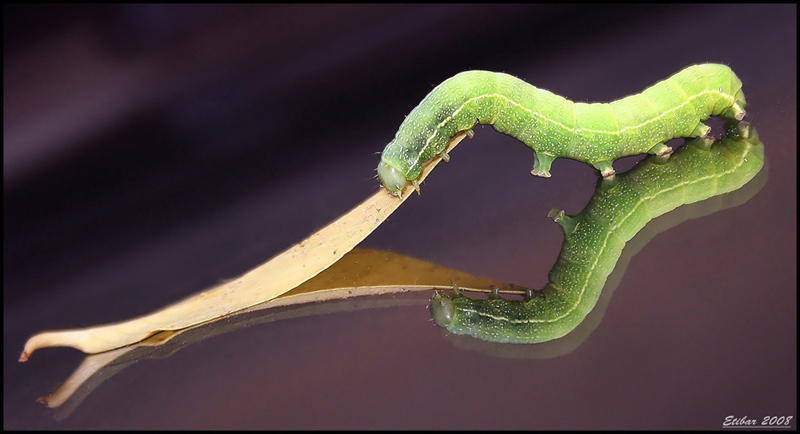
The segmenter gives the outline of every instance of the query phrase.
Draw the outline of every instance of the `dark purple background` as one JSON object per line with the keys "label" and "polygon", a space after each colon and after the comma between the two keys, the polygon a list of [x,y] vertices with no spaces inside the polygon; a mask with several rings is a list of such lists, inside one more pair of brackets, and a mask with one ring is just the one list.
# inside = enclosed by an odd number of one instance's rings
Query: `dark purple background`
{"label": "dark purple background", "polygon": [[[253,428],[716,429],[728,417],[796,416],[796,288],[796,6],[403,6],[190,6],[144,5],[136,6],[4,6],[4,429]],[[577,351],[549,360],[508,360],[454,347],[429,322],[423,306],[303,318],[248,328],[187,347],[168,359],[136,363],[96,388],[68,418],[59,422],[35,398],[51,393],[83,358],[72,349],[44,349],[25,364],[15,362],[26,338],[37,331],[118,321],[143,314],[250,269],[323,226],[376,190],[377,157],[405,116],[434,85],[465,69],[503,71],[576,101],[608,101],[634,93],[693,63],[726,62],[744,82],[749,115],[766,147],[770,176],[766,187],[746,205],[685,223],[653,239],[632,261],[599,327]],[[463,143],[423,186],[423,196],[410,200],[363,245],[399,252],[473,274],[535,287],[543,286],[561,243],[560,230],[545,217],[553,205],[579,212],[593,192],[595,173],[585,164],[558,159],[548,181],[530,177],[531,150],[487,128],[477,128],[475,140]]]}

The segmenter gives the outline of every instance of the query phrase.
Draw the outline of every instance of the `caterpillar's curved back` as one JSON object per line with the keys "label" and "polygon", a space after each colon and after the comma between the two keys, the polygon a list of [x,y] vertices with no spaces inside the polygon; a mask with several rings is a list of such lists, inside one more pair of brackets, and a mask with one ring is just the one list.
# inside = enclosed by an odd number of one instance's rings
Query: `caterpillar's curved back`
{"label": "caterpillar's curved back", "polygon": [[637,94],[609,103],[586,104],[573,102],[506,74],[486,71],[467,71],[450,78],[432,90],[402,123],[394,139],[384,148],[378,168],[379,178],[388,191],[398,195],[409,181],[416,184],[423,163],[437,156],[448,159],[445,149],[447,143],[457,132],[468,131],[477,124],[490,124],[498,131],[516,138],[534,150],[533,175],[548,177],[551,164],[555,158],[570,158],[591,164],[605,176],[613,175],[612,161],[622,157],[644,153],[667,155],[672,151],[664,143],[676,137],[705,137],[710,128],[701,122],[714,114],[739,121],[745,116],[745,102],[741,82],[727,65],[703,64],[691,66]]}
{"label": "caterpillar's curved back", "polygon": [[516,343],[537,343],[559,338],[574,329],[593,308],[599,297],[607,277],[617,263],[624,245],[652,219],[683,205],[696,202],[740,188],[752,179],[763,167],[763,147],[752,127],[744,123],[729,123],[727,135],[711,145],[711,139],[695,139],[688,142],[665,163],[657,156],[648,157],[631,170],[610,180],[601,180],[596,192],[585,209],[575,216],[566,216],[563,212],[553,213],[566,236],[559,256],[549,275],[549,283],[540,291],[534,293],[525,301],[506,300],[496,295],[486,300],[473,300],[456,291],[453,297],[436,292],[431,301],[431,313],[436,323],[456,334],[465,334],[489,341]]}

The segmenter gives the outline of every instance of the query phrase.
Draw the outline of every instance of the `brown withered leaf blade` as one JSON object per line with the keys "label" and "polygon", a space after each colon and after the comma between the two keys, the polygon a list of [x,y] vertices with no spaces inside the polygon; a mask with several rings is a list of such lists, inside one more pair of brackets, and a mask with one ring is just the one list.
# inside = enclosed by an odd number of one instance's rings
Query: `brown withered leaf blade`
{"label": "brown withered leaf blade", "polygon": [[[306,239],[240,277],[204,291],[153,313],[122,322],[80,329],[41,332],[29,338],[19,359],[23,363],[36,350],[43,347],[64,346],[73,347],[90,354],[106,351],[134,343],[163,331],[182,329],[228,315],[272,299],[293,289],[325,270],[349,252],[380,225],[406,200],[412,196],[413,186],[408,186],[403,190],[401,199],[391,195],[382,189],[353,209]],[[424,166],[420,178],[420,183],[441,160],[438,156]],[[448,143],[448,151],[460,142],[466,134],[461,132]]]}

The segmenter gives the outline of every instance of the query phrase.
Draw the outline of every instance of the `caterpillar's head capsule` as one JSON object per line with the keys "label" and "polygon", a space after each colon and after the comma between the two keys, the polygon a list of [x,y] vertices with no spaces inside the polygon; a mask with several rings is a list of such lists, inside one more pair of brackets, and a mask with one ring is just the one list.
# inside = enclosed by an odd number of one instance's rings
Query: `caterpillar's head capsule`
{"label": "caterpillar's head capsule", "polygon": [[405,175],[395,168],[383,161],[381,161],[377,168],[378,175],[381,182],[390,193],[396,194],[406,186],[407,182]]}
{"label": "caterpillar's head capsule", "polygon": [[435,323],[440,326],[446,328],[452,321],[454,313],[454,304],[451,298],[446,295],[436,291],[430,301],[430,311]]}

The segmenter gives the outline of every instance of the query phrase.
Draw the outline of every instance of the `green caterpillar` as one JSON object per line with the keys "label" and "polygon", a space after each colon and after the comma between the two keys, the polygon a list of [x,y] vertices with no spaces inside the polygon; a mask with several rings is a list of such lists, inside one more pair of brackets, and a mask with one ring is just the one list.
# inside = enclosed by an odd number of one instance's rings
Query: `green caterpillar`
{"label": "green caterpillar", "polygon": [[557,158],[569,158],[588,163],[598,169],[605,178],[615,174],[612,162],[621,157],[646,153],[664,156],[673,151],[664,143],[676,137],[705,137],[711,128],[701,122],[714,114],[730,119],[743,120],[745,103],[741,82],[727,65],[703,64],[691,66],[637,94],[609,103],[575,103],[509,75],[485,71],[468,71],[455,75],[432,90],[402,123],[394,139],[384,149],[377,170],[380,180],[390,193],[397,195],[410,182],[419,190],[418,181],[422,164],[436,156],[449,161],[445,148],[449,140],[457,133],[470,130],[477,124],[490,124],[498,131],[518,139],[534,150],[533,176],[549,177],[552,162]]}
{"label": "green caterpillar", "polygon": [[473,300],[456,291],[452,298],[438,292],[431,298],[430,309],[435,322],[455,334],[465,334],[488,341],[511,343],[539,343],[559,338],[573,330],[595,306],[607,278],[615,266],[626,243],[651,220],[682,205],[701,201],[711,197],[738,189],[751,180],[762,169],[764,157],[763,147],[754,129],[746,122],[738,123],[728,124],[726,136],[712,144],[710,139],[701,138],[690,140],[664,163],[662,157],[650,156],[631,170],[612,179],[602,179],[588,205],[576,216],[567,216],[561,211],[551,213],[564,232],[565,239],[559,256],[549,275],[549,283],[540,291],[530,291],[525,301],[502,299],[496,291],[487,300]]}

